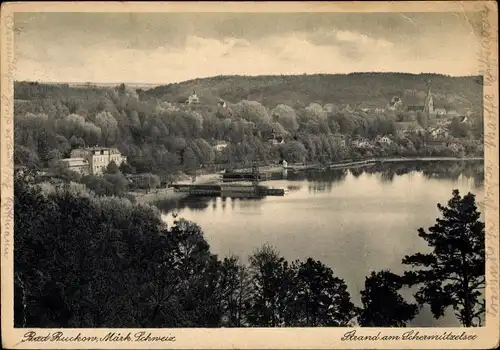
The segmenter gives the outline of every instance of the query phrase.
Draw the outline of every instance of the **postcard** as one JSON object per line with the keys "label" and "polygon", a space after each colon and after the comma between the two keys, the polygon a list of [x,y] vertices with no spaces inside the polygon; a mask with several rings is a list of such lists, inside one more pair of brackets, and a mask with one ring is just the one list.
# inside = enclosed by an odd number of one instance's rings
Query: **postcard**
{"label": "postcard", "polygon": [[1,301],[2,347],[12,349],[483,349],[499,346],[499,327],[498,6],[493,1],[379,2],[11,2],[1,4]]}

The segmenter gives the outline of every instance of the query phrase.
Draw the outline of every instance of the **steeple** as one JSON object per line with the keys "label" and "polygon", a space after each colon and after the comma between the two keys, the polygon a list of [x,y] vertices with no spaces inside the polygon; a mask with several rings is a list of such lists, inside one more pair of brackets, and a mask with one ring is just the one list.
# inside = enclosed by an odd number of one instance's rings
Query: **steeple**
{"label": "steeple", "polygon": [[425,101],[424,112],[429,113],[427,114],[432,114],[434,111],[433,98],[431,90],[431,84],[429,80],[427,83],[428,88],[427,95]]}
{"label": "steeple", "polygon": [[434,109],[433,98],[431,90],[431,83],[429,80],[427,83],[428,89],[427,94],[424,105],[424,123],[423,127],[426,128],[428,127],[428,123],[430,115],[434,114]]}

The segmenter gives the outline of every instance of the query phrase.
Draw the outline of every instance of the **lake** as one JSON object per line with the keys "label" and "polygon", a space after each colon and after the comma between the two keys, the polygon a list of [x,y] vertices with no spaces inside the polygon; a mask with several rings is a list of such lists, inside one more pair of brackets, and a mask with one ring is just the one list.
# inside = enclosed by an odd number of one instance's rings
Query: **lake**
{"label": "lake", "polygon": [[[283,197],[247,198],[188,198],[174,202],[164,202],[156,204],[164,211],[164,220],[172,222],[171,212],[176,212],[181,217],[196,223],[202,228],[213,252],[221,256],[235,254],[245,261],[254,250],[265,243],[273,245],[289,261],[311,257],[322,262],[332,268],[335,275],[345,280],[354,303],[360,305],[359,293],[364,287],[364,279],[373,271],[388,269],[396,273],[402,273],[404,267],[401,263],[402,257],[418,252],[426,252],[428,248],[424,240],[418,237],[416,230],[422,226],[426,229],[434,224],[438,214],[437,203],[446,204],[451,197],[453,189],[459,189],[463,196],[469,191],[475,194],[481,211],[483,196],[483,161],[448,161],[435,162],[383,163],[359,168],[277,174],[274,179],[263,184],[274,187],[289,188],[289,193]],[[449,312],[444,319],[434,320],[426,308],[412,323],[413,326],[457,326],[454,315]],[[411,299],[411,291],[404,291],[404,296]]]}

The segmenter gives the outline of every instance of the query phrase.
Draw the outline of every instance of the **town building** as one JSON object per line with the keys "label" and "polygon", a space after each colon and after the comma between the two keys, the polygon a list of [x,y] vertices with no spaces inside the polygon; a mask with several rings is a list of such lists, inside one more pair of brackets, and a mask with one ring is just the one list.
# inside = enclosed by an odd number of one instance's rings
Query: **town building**
{"label": "town building", "polygon": [[347,105],[346,104],[342,110],[342,112],[347,113],[352,113],[356,110],[348,104]]}
{"label": "town building", "polygon": [[69,158],[61,159],[60,162],[61,166],[66,169],[69,170],[73,171],[80,174],[89,174],[90,170],[89,166],[89,162],[85,159],[80,157],[75,157],[73,158]]}
{"label": "town building", "polygon": [[191,105],[192,104],[198,104],[199,102],[199,98],[195,91],[193,91],[193,94],[192,94],[188,97],[187,104]]}
{"label": "town building", "polygon": [[271,138],[267,141],[272,145],[275,145],[284,144],[284,138],[281,136],[275,136]]}
{"label": "town building", "polygon": [[341,147],[345,147],[346,145],[346,139],[345,135],[341,134],[336,134],[335,133],[334,138],[337,144],[341,146]]}
{"label": "town building", "polygon": [[382,144],[387,145],[388,145],[392,144],[392,140],[387,136],[382,136],[384,137],[379,137],[376,139],[376,143],[377,142],[382,145]]}
{"label": "town building", "polygon": [[352,141],[351,144],[353,147],[360,148],[371,148],[372,146],[372,145],[368,139],[362,138],[361,139],[357,139]]}
{"label": "town building", "polygon": [[401,137],[406,136],[412,134],[420,135],[424,135],[425,133],[425,129],[424,129],[415,121],[412,121],[408,122],[397,122],[396,125],[396,129],[397,135]]}
{"label": "town building", "polygon": [[228,143],[224,141],[218,141],[213,147],[215,151],[220,152],[222,152],[228,145]]}
{"label": "town building", "polygon": [[439,126],[444,127],[449,126],[447,125],[451,124],[451,120],[447,119],[442,119],[438,120],[436,124]]}
{"label": "town building", "polygon": [[99,147],[87,148],[75,149],[71,151],[70,158],[61,159],[61,164],[65,167],[71,170],[84,174],[91,174],[95,175],[103,173],[112,161],[119,167],[124,162],[126,162],[126,157],[122,156],[119,150],[115,148]]}
{"label": "town building", "polygon": [[444,138],[448,137],[449,133],[448,129],[447,129],[443,127],[435,127],[429,129],[429,134],[434,138]]}
{"label": "town building", "polygon": [[461,117],[460,118],[460,123],[471,124],[472,122],[470,121],[472,120],[467,117],[468,116],[463,116]]}
{"label": "town building", "polygon": [[400,97],[396,96],[394,96],[391,100],[387,106],[387,110],[395,111],[400,109],[402,106],[402,101]]}
{"label": "town building", "polygon": [[323,106],[323,110],[327,112],[328,113],[332,113],[334,110],[334,105],[330,103],[328,103]]}
{"label": "town building", "polygon": [[283,136],[277,135],[274,129],[273,128],[271,135],[272,135],[270,139],[268,139],[268,142],[272,145],[276,145],[283,144],[285,141]]}

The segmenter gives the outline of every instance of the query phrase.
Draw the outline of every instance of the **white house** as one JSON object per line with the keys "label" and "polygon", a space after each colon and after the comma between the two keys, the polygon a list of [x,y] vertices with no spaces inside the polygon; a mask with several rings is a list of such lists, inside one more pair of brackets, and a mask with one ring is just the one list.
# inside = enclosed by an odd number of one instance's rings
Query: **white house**
{"label": "white house", "polygon": [[391,110],[394,111],[399,109],[402,105],[402,101],[400,97],[396,96],[394,96],[388,104],[387,106],[387,110]]}
{"label": "white house", "polygon": [[224,141],[219,141],[212,147],[218,152],[222,152],[228,145],[228,143]]}
{"label": "white house", "polygon": [[467,116],[463,116],[460,120],[461,123],[470,124],[471,122],[471,121]]}
{"label": "white house", "polygon": [[448,119],[441,119],[437,121],[437,125],[440,126],[445,127],[451,123],[452,122]]}
{"label": "white house", "polygon": [[365,139],[356,139],[358,140],[353,140],[351,143],[352,146],[359,148],[368,148],[372,147],[372,145],[369,140]]}
{"label": "white house", "polygon": [[199,103],[199,98],[195,91],[193,91],[193,94],[192,94],[188,97],[187,104],[192,105],[190,104],[195,104]]}
{"label": "white house", "polygon": [[[97,147],[91,147],[89,148],[75,149],[71,151],[70,158],[62,159],[61,161],[63,165],[71,169],[78,169],[79,172],[94,174],[102,174],[110,163],[113,161],[118,166],[119,166],[126,161],[126,157],[122,156],[120,152],[117,148]],[[83,171],[84,167],[88,168]]]}
{"label": "white house", "polygon": [[377,141],[378,142],[381,144],[384,144],[389,145],[393,142],[392,141],[389,137],[385,136],[378,138]]}
{"label": "white house", "polygon": [[284,144],[284,139],[281,137],[275,137],[277,138],[272,138],[267,141],[272,145],[275,145]]}
{"label": "white house", "polygon": [[327,105],[326,103],[323,107],[323,110],[330,113],[333,112],[334,106],[333,104],[329,103]]}
{"label": "white house", "polygon": [[435,138],[442,137],[448,137],[449,133],[447,129],[442,127],[435,127],[437,128],[432,128],[429,130],[429,134],[433,137]]}

